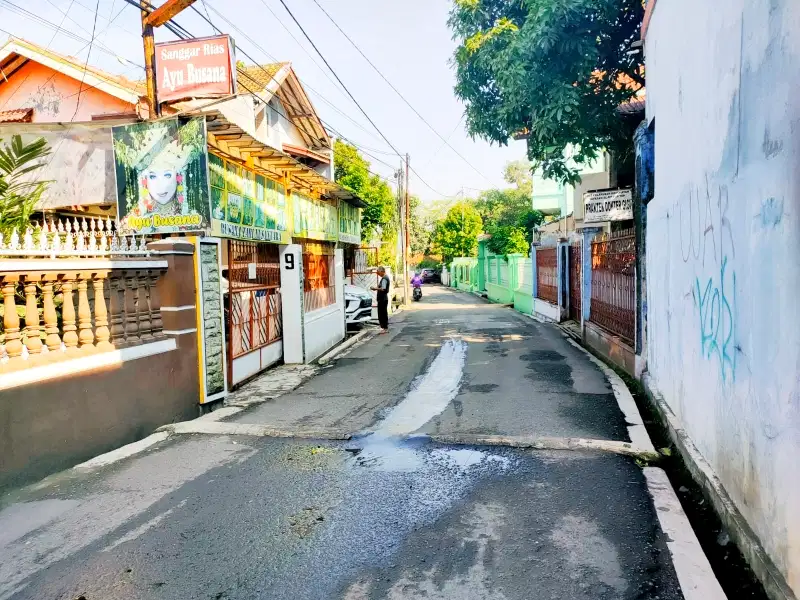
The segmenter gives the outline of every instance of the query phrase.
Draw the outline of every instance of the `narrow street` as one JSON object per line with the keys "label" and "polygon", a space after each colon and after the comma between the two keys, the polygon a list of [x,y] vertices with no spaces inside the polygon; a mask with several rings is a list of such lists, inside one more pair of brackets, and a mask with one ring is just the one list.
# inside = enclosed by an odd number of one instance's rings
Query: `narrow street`
{"label": "narrow street", "polygon": [[[634,457],[602,449],[630,441],[628,425],[607,378],[582,350],[570,343],[556,326],[540,324],[507,308],[440,286],[425,286],[423,300],[393,318],[389,334],[376,336],[327,366],[295,390],[226,418],[229,423],[268,426],[305,437],[283,438],[215,433],[174,435],[143,453],[95,470],[72,470],[4,498],[0,513],[0,599],[347,599],[547,600],[683,598],[644,475]],[[596,449],[520,449],[502,445],[470,445],[478,437],[550,440],[551,448],[569,445],[569,439],[596,440]],[[258,399],[259,381],[250,383],[237,398]],[[305,439],[308,431],[329,432],[331,440]]]}

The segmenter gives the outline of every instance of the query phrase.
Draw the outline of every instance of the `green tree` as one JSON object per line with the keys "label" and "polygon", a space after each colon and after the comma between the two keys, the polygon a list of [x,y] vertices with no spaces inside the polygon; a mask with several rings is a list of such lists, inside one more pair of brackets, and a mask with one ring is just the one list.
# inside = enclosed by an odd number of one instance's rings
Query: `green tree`
{"label": "green tree", "polygon": [[25,176],[45,166],[41,161],[51,153],[45,138],[40,138],[28,144],[24,144],[20,135],[13,135],[10,144],[3,144],[0,148],[0,232],[7,240],[15,228],[21,234],[29,226],[31,216],[35,210],[37,204],[50,182],[31,180],[31,176]]}
{"label": "green tree", "polygon": [[509,189],[501,190],[495,189],[482,192],[475,204],[476,208],[482,217],[485,231],[492,234],[495,227],[515,227],[530,235],[534,227],[542,223],[544,219],[543,213],[531,208],[531,196],[523,189]]}
{"label": "green tree", "polygon": [[611,151],[620,165],[632,166],[631,137],[636,125],[623,119],[615,109],[644,85],[642,55],[629,53],[631,43],[638,38],[643,15],[643,0],[455,0],[448,22],[458,43],[453,60],[456,71],[456,95],[466,104],[467,126],[470,133],[503,145],[513,136],[526,132],[528,159],[542,168],[545,178],[574,183],[580,180],[579,169],[566,163],[565,151],[571,144],[576,150],[572,158],[579,165],[587,163],[603,149]]}
{"label": "green tree", "polygon": [[489,249],[494,253],[500,255],[506,255],[516,253],[528,255],[530,251],[530,244],[531,236],[522,228],[515,226],[496,226],[491,228],[488,232],[491,236],[487,243]]}
{"label": "green tree", "polygon": [[386,181],[369,171],[370,163],[362,157],[355,147],[337,139],[334,146],[334,178],[336,182],[356,194],[367,203],[367,207],[363,209],[361,223],[362,239],[370,240],[377,234],[385,241],[390,241],[397,233],[397,201],[393,191]]}
{"label": "green tree", "polygon": [[419,198],[413,195],[409,197],[410,211],[410,218],[409,222],[410,234],[410,246],[412,255],[426,254],[429,250],[434,229],[436,224],[432,219],[430,215],[424,208]]}
{"label": "green tree", "polygon": [[504,171],[504,179],[507,183],[515,185],[516,189],[524,193],[530,198],[533,190],[532,165],[528,160],[519,160],[506,163]]}
{"label": "green tree", "polygon": [[451,207],[444,219],[437,223],[432,238],[432,249],[436,254],[441,254],[444,263],[449,264],[453,258],[473,256],[477,255],[477,237],[482,232],[483,226],[481,216],[472,203],[468,202],[461,202]]}

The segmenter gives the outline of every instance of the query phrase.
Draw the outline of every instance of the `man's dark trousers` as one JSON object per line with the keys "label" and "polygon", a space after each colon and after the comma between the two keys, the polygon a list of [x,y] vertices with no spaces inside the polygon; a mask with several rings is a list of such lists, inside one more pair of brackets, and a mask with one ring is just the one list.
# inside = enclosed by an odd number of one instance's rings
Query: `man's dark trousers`
{"label": "man's dark trousers", "polygon": [[377,308],[379,324],[382,329],[388,329],[388,297],[386,300],[378,299],[377,304]]}

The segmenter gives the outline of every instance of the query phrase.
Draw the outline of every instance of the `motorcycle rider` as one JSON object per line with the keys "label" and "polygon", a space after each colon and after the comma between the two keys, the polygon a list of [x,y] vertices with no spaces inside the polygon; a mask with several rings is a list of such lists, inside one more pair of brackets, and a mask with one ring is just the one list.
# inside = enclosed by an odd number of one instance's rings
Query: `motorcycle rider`
{"label": "motorcycle rider", "polygon": [[422,294],[421,287],[422,287],[423,279],[419,273],[415,272],[411,280],[412,287],[413,285],[414,299],[421,298]]}

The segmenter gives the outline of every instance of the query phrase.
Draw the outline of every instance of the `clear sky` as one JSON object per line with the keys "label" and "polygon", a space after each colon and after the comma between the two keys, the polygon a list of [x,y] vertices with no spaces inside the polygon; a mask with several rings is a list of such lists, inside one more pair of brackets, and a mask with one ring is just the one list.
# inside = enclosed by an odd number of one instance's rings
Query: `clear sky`
{"label": "clear sky", "polygon": [[[460,158],[410,110],[339,32],[312,0],[284,0],[345,84],[396,149],[411,154],[411,164],[430,187],[411,173],[411,191],[427,201],[459,194],[463,188],[466,195],[475,195],[479,189],[506,186],[501,177],[505,162],[525,158],[525,143],[512,141],[507,148],[469,139],[463,125],[463,107],[453,95],[454,73],[449,61],[455,46],[446,23],[450,3],[445,0],[317,0],[391,82],[426,119],[474,168]],[[223,31],[232,35],[240,49],[262,62],[291,61],[323,120],[377,158],[369,157],[374,172],[389,177],[399,160],[337,84],[278,0],[199,0],[194,4]],[[0,0],[0,39],[4,39],[8,32],[85,60],[92,31],[97,0]],[[143,79],[140,19],[137,9],[121,0],[99,0],[95,45],[91,50],[90,64],[135,79]],[[189,8],[176,20],[197,37],[213,34],[210,26]],[[63,23],[64,33],[10,9],[9,1],[56,25]],[[157,41],[175,39],[162,27],[157,33]],[[219,18],[214,9],[226,17],[232,25]],[[237,58],[250,62],[241,52]],[[69,34],[84,38],[80,42]]]}

